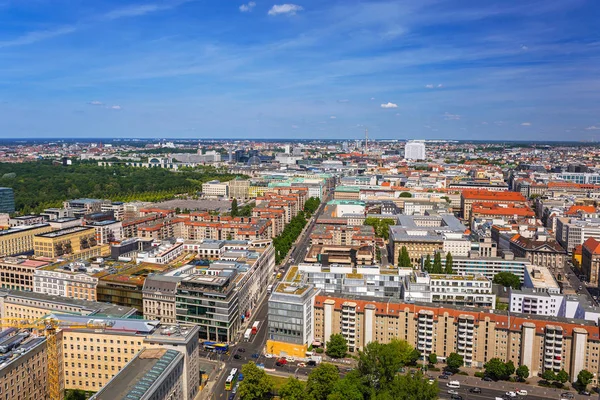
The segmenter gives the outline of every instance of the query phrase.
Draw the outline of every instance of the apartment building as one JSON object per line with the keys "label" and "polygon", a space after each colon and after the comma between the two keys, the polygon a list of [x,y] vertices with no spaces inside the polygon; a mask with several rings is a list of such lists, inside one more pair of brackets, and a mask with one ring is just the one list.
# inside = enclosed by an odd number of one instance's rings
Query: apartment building
{"label": "apartment building", "polygon": [[39,268],[34,271],[33,280],[34,292],[39,293],[56,296],[66,297],[71,299],[75,299],[93,301],[97,300],[96,291],[97,293],[98,278],[79,271],[77,265],[65,265],[61,262],[60,264]]}
{"label": "apartment building", "polygon": [[519,290],[511,289],[510,293],[509,308],[512,313],[519,313],[540,315],[553,316],[558,316],[565,296],[559,294],[546,292],[527,287]]}
{"label": "apartment building", "polygon": [[112,242],[117,242],[123,239],[123,227],[121,221],[111,220],[104,220],[106,221],[88,222],[85,225],[85,226],[94,228],[96,235],[96,242],[99,244],[108,244]]}
{"label": "apartment building", "polygon": [[170,276],[151,274],[145,280],[143,288],[143,314],[144,318],[152,320],[158,320],[164,323],[176,323],[177,318],[176,313],[176,296],[179,283],[183,278],[183,276]]}
{"label": "apartment building", "polygon": [[454,234],[453,238],[462,235],[466,231],[466,227],[455,217],[451,215],[431,216],[412,216],[400,215],[398,218],[398,225],[390,226],[389,244],[392,257],[389,261],[395,265],[397,265],[400,252],[402,247],[406,247],[411,261],[415,267],[420,266],[422,258],[428,255],[432,255],[444,248],[444,242],[447,234]]}
{"label": "apartment building", "polygon": [[9,219],[9,226],[12,227],[28,225],[33,225],[42,224],[46,222],[43,216],[39,215],[25,215],[23,216],[16,216]]}
{"label": "apartment building", "polygon": [[157,264],[170,264],[176,260],[184,254],[184,247],[183,243],[179,242],[174,243],[167,241],[157,246],[152,246],[147,250],[137,253],[136,257],[136,261]]}
{"label": "apartment building", "polygon": [[50,225],[45,223],[43,224],[29,225],[19,226],[4,230],[0,230],[0,257],[9,256],[30,252],[34,249],[34,237],[39,234],[50,232],[52,229]]}
{"label": "apartment building", "polygon": [[249,198],[249,194],[250,180],[244,180],[237,178],[229,181],[229,195],[231,199],[235,198],[241,200],[245,200]]}
{"label": "apartment building", "polygon": [[100,212],[112,212],[113,216],[116,221],[123,221],[125,218],[125,202],[112,202],[110,203],[103,203],[100,208]]}
{"label": "apartment building", "polygon": [[95,228],[90,227],[78,226],[57,231],[39,234],[34,237],[34,252],[36,256],[42,257],[67,259],[71,260],[76,259],[86,259],[99,256],[105,256],[110,253],[110,249],[108,245],[101,245],[97,243]]}
{"label": "apartment building", "polygon": [[102,206],[103,205],[111,204],[109,200],[83,198],[79,199],[75,199],[63,202],[63,207],[66,209],[84,209],[85,213],[92,213],[101,212]]}
{"label": "apartment building", "polygon": [[598,286],[600,282],[600,240],[590,237],[584,243],[582,247],[582,257],[581,268],[588,282],[594,286]]}
{"label": "apartment building", "polygon": [[19,400],[42,399],[48,398],[48,361],[47,342],[45,337],[39,337],[28,332],[21,332],[14,328],[9,328],[0,332],[0,346],[8,346],[12,349],[3,355],[4,359],[0,367],[0,400]]}
{"label": "apartment building", "polygon": [[527,207],[527,200],[519,193],[503,191],[481,190],[463,190],[461,194],[461,213],[463,218],[467,220],[471,220],[471,210],[474,203],[486,203],[501,204],[511,206],[518,206]]}
{"label": "apartment building", "polygon": [[482,275],[460,275],[430,274],[419,272],[415,272],[405,278],[402,296],[406,301],[416,301],[438,303],[443,304],[490,308],[495,308],[496,301],[496,297],[492,290],[492,281]]}
{"label": "apartment building", "polygon": [[0,287],[3,289],[30,291],[34,291],[34,281],[33,277],[36,270],[49,264],[48,262],[35,260],[22,257],[6,257],[0,260]]}
{"label": "apartment building", "polygon": [[[468,257],[453,257],[453,269],[456,274],[463,275],[482,275],[491,280],[497,273],[504,272],[509,272],[518,276],[523,282],[526,267],[530,264],[529,260],[522,258],[515,258],[511,252],[505,251],[502,256],[490,257],[482,257],[476,252],[472,252]],[[445,266],[446,259],[442,257],[442,265]]]}
{"label": "apartment building", "polygon": [[248,217],[243,217],[217,216],[206,213],[190,213],[188,219],[181,223],[181,237],[187,240],[203,240],[207,239],[218,240],[247,240],[272,239],[272,225],[270,220]]}
{"label": "apartment building", "polygon": [[470,216],[471,220],[476,219],[493,219],[516,218],[534,218],[536,213],[526,204],[517,204],[513,205],[505,204],[501,204],[490,202],[473,202],[471,206]]}
{"label": "apartment building", "polygon": [[583,368],[594,373],[594,383],[598,380],[600,343],[599,328],[593,322],[561,318],[515,314],[498,311],[492,313],[477,309],[452,306],[443,307],[412,303],[403,303],[393,299],[383,300],[366,297],[334,296],[317,295],[315,299],[315,340],[326,343],[332,334],[340,333],[346,337],[350,346],[357,350],[363,349],[365,345],[372,341],[387,343],[396,338],[406,340],[425,355],[435,353],[442,361],[452,352],[463,355],[466,365],[480,368],[493,357],[506,361],[510,360],[516,365],[527,365],[532,376],[549,369],[555,372],[565,369],[573,381]]}
{"label": "apartment building", "polygon": [[372,226],[365,225],[361,226],[343,226],[321,225],[316,225],[313,229],[310,235],[310,239],[311,245],[324,245],[347,246],[374,246],[376,238],[374,230]]}
{"label": "apartment building", "polygon": [[123,238],[131,238],[139,236],[138,232],[138,228],[143,226],[154,221],[161,220],[166,216],[161,213],[152,213],[146,215],[127,218],[122,222],[123,234]]}

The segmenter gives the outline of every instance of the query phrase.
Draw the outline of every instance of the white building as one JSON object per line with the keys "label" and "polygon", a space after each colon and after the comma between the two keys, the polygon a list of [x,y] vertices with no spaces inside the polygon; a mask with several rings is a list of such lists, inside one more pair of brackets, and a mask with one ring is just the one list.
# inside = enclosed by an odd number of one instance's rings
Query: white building
{"label": "white building", "polygon": [[471,242],[465,238],[464,238],[462,234],[455,234],[449,233],[444,235],[443,247],[442,250],[443,254],[451,253],[453,257],[464,257],[468,256],[471,249]]}
{"label": "white building", "polygon": [[560,287],[551,272],[547,267],[532,265],[527,265],[524,272],[524,277],[523,286],[526,288],[533,289],[539,293],[560,294]]}
{"label": "white building", "polygon": [[495,308],[496,301],[496,297],[492,290],[492,281],[482,275],[465,275],[427,274],[428,273],[415,272],[414,274],[406,278],[403,296],[406,301],[427,302],[456,305]]}
{"label": "white building", "polygon": [[405,154],[404,158],[408,160],[426,160],[426,150],[424,142],[414,141],[408,141],[405,146]]}
{"label": "white building", "polygon": [[67,270],[53,270],[35,269],[33,279],[34,292],[76,299],[95,301],[97,300],[96,291],[98,282],[98,278],[89,275],[84,272],[78,272],[77,263],[72,263]]}
{"label": "white building", "polygon": [[210,197],[229,197],[229,186],[227,182],[221,182],[217,180],[213,180],[202,184],[202,191],[205,196]]}
{"label": "white building", "polygon": [[174,244],[166,243],[154,248],[150,251],[143,252],[139,252],[136,257],[136,261],[139,263],[144,262],[159,264],[167,264],[173,261],[179,257],[184,251],[184,247],[183,243],[179,242]]}
{"label": "white building", "polygon": [[98,244],[107,244],[111,242],[117,242],[123,239],[123,229],[121,221],[107,220],[108,221],[91,222],[86,224],[86,226],[92,227],[95,229],[96,237]]}
{"label": "white building", "polygon": [[558,316],[563,300],[564,296],[560,294],[550,294],[550,293],[529,288],[524,288],[520,290],[510,290],[509,308],[511,312],[529,314],[552,316]]}
{"label": "white building", "polygon": [[600,240],[600,219],[592,218],[581,220],[566,217],[564,218],[557,218],[556,225],[556,239],[570,254],[577,245],[582,245],[588,238],[592,237]]}

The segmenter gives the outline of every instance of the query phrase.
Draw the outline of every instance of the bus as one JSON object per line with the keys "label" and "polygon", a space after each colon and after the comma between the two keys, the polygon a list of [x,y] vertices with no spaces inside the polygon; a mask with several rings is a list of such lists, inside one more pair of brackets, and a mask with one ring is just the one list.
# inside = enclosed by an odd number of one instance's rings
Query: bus
{"label": "bus", "polygon": [[254,335],[257,334],[260,325],[260,321],[255,321],[251,329],[252,329],[251,333]]}
{"label": "bus", "polygon": [[206,341],[203,343],[203,347],[205,351],[210,351],[220,353],[227,353],[229,350],[229,345],[225,343],[221,343],[215,342]]}
{"label": "bus", "polygon": [[247,329],[244,334],[245,341],[246,340],[250,340],[252,331],[252,329]]}
{"label": "bus", "polygon": [[234,367],[230,372],[230,373],[226,380],[225,385],[225,390],[232,390],[235,385],[236,382],[238,377],[238,370]]}

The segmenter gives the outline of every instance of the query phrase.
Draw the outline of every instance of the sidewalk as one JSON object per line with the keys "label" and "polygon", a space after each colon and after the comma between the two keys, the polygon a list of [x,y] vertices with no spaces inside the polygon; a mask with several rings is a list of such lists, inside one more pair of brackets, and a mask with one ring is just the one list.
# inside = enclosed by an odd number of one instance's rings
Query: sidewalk
{"label": "sidewalk", "polygon": [[201,364],[207,365],[212,365],[212,370],[208,374],[208,380],[206,385],[197,395],[194,400],[203,400],[210,399],[214,392],[213,388],[218,382],[222,374],[225,369],[225,362],[202,359]]}

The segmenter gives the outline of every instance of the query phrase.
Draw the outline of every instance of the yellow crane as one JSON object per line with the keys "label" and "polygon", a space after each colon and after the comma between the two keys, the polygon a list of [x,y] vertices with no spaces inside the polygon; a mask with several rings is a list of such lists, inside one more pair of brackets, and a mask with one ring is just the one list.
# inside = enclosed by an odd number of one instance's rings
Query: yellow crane
{"label": "yellow crane", "polygon": [[104,329],[111,326],[110,321],[90,319],[86,324],[71,323],[66,321],[62,321],[55,318],[48,317],[40,319],[33,320],[14,318],[0,318],[0,329],[9,328],[25,329],[34,330],[46,337],[48,360],[48,392],[50,400],[62,400],[60,380],[61,380],[59,365],[59,347],[60,345],[57,340],[56,334],[59,329]]}

